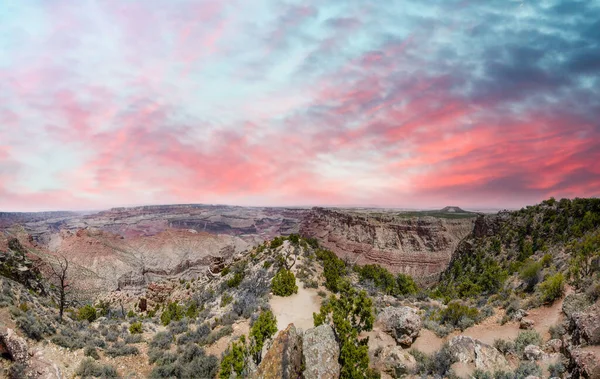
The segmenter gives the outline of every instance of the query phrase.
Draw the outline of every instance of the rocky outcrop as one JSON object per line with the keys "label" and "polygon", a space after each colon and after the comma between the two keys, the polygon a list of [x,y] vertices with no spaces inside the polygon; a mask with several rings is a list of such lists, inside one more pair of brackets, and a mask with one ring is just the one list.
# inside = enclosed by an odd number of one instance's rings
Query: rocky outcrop
{"label": "rocky outcrop", "polygon": [[12,329],[8,328],[4,328],[0,330],[0,350],[6,351],[13,361],[23,364],[27,363],[29,357],[28,350],[28,345],[24,338],[17,335]]}
{"label": "rocky outcrop", "polygon": [[378,371],[387,373],[395,377],[399,377],[416,372],[417,366],[416,359],[410,354],[399,346],[385,346],[375,351],[372,360],[372,364]]}
{"label": "rocky outcrop", "polygon": [[592,345],[600,345],[600,302],[594,305],[583,312],[577,312],[572,314],[569,329],[572,334],[572,340],[575,345],[583,344]]}
{"label": "rocky outcrop", "polygon": [[398,343],[404,347],[409,347],[418,336],[422,326],[422,322],[421,318],[415,309],[404,306],[399,307],[388,307],[383,309],[377,317],[377,323],[381,329],[394,337]]}
{"label": "rocky outcrop", "polygon": [[593,347],[585,347],[587,348],[574,347],[567,349],[567,355],[569,359],[569,365],[568,369],[571,374],[571,378],[585,378],[600,379],[600,349],[597,345]]}
{"label": "rocky outcrop", "polygon": [[305,369],[303,373],[305,379],[337,379],[340,375],[340,366],[338,362],[340,351],[332,328],[328,325],[322,325],[315,328],[309,329],[304,333],[302,343],[304,363]]}
{"label": "rocky outcrop", "polygon": [[417,278],[427,277],[438,274],[446,268],[453,252],[460,240],[467,236],[473,229],[473,218],[460,219],[427,217],[408,217],[391,214],[377,215],[366,212],[313,208],[303,221],[300,227],[301,234],[318,239],[321,245],[331,250],[342,258],[348,258],[360,264],[378,264],[396,273],[403,272]]}
{"label": "rocky outcrop", "polygon": [[538,346],[534,345],[527,345],[524,349],[523,354],[523,358],[530,361],[536,361],[542,359],[542,358],[544,354],[543,352]]}
{"label": "rocky outcrop", "polygon": [[298,333],[294,325],[290,324],[287,328],[278,334],[258,367],[258,371],[254,374],[254,378],[269,379],[297,379],[302,378],[302,346],[303,340],[302,335]]}
{"label": "rocky outcrop", "polygon": [[457,361],[469,364],[474,364],[476,368],[485,371],[493,372],[504,369],[510,366],[504,356],[495,348],[470,337],[460,335],[453,338],[449,343],[449,348],[451,353]]}
{"label": "rocky outcrop", "polygon": [[526,318],[522,318],[520,321],[519,325],[520,329],[528,330],[533,328],[535,323],[533,320]]}

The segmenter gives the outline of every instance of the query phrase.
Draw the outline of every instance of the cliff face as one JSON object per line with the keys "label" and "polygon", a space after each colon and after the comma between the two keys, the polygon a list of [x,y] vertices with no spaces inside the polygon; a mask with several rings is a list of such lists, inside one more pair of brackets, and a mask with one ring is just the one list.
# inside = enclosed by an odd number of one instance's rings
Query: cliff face
{"label": "cliff face", "polygon": [[392,215],[378,215],[320,208],[314,208],[303,220],[300,229],[304,236],[317,238],[320,244],[336,253],[341,258],[347,258],[360,264],[379,264],[396,273],[400,272],[409,274],[416,278],[426,278],[439,274],[448,266],[453,252],[461,240],[473,231],[474,218],[401,217]]}

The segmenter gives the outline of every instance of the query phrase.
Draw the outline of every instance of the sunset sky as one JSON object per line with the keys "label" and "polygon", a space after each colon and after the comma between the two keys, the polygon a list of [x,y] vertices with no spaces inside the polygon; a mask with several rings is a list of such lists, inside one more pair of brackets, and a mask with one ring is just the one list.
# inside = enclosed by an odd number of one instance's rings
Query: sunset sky
{"label": "sunset sky", "polygon": [[67,210],[101,209],[114,206],[171,203],[217,203],[247,205],[362,205],[417,208],[457,205],[466,208],[515,208],[547,198],[600,196],[600,1],[546,0],[434,1],[311,0],[307,1],[87,0],[0,0],[0,211]]}

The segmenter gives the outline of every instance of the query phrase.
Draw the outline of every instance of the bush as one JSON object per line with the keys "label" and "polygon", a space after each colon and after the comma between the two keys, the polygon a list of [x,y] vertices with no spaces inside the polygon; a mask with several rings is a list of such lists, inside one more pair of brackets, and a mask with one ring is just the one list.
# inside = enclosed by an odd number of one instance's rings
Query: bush
{"label": "bush", "polygon": [[238,377],[242,377],[246,368],[246,359],[249,353],[246,344],[245,336],[242,335],[239,342],[232,342],[231,344],[223,354],[221,361],[219,376],[222,379],[229,379],[234,372]]}
{"label": "bush", "polygon": [[541,298],[543,302],[548,303],[552,303],[563,295],[564,291],[565,281],[564,277],[562,273],[557,273],[546,278],[539,286],[541,293]]}
{"label": "bush", "polygon": [[170,321],[179,321],[184,317],[185,313],[184,308],[180,306],[175,302],[170,302],[168,305],[166,310],[162,312],[161,319],[161,323],[165,326],[169,325]]}
{"label": "bush", "polygon": [[333,292],[338,292],[341,279],[346,275],[346,267],[344,262],[340,259],[332,252],[328,250],[317,250],[316,254],[317,258],[323,262],[323,274],[326,280],[325,283],[325,287]]}
{"label": "bush", "polygon": [[394,275],[384,268],[376,264],[368,264],[370,265],[359,266],[355,266],[354,270],[359,274],[360,282],[373,281],[376,287],[383,291],[385,294],[398,296],[401,295],[413,294],[417,292],[417,287],[413,279],[409,276],[401,273],[394,277]]}
{"label": "bush", "polygon": [[119,378],[118,374],[116,370],[113,366],[100,364],[89,358],[82,360],[76,371],[77,375],[83,378],[91,377],[114,378]]}
{"label": "bush", "polygon": [[554,364],[550,364],[548,367],[549,377],[553,378],[551,377],[561,378],[564,373],[568,371],[567,370],[563,364],[559,362]]}
{"label": "bush", "polygon": [[136,347],[127,345],[121,342],[117,342],[105,350],[107,356],[114,357],[131,355],[135,355],[139,354],[139,350]]}
{"label": "bush", "polygon": [[280,269],[275,276],[272,281],[272,290],[275,295],[284,297],[289,296],[298,292],[298,287],[296,284],[296,279],[294,275],[290,270],[284,269]]}
{"label": "bush", "polygon": [[92,322],[96,320],[97,316],[97,314],[96,310],[93,306],[89,305],[86,305],[78,309],[77,318],[80,321],[87,320],[88,322]]}
{"label": "bush", "polygon": [[448,304],[446,308],[441,310],[439,313],[439,319],[440,323],[449,325],[455,327],[459,327],[462,325],[469,324],[473,325],[469,321],[465,321],[465,319],[471,319],[473,324],[479,317],[479,311],[475,308],[464,305],[457,301]]}
{"label": "bush", "polygon": [[542,377],[542,371],[540,367],[534,362],[522,362],[514,373],[514,377],[519,378],[526,378],[529,376]]}
{"label": "bush", "polygon": [[501,339],[495,339],[494,342],[493,346],[504,355],[515,351],[515,345],[512,341],[508,341]]}
{"label": "bush", "polygon": [[173,341],[173,335],[168,332],[159,332],[154,336],[150,343],[150,347],[158,348],[160,349],[167,350],[170,348],[171,344]]}
{"label": "bush", "polygon": [[169,331],[172,335],[176,335],[181,334],[188,331],[188,325],[186,321],[182,320],[182,321],[173,322],[169,325],[168,329]]}
{"label": "bush", "polygon": [[415,349],[412,349],[408,352],[414,357],[417,362],[417,373],[421,375],[431,375],[437,377],[448,377],[451,371],[451,367],[456,361],[447,344],[445,344],[440,350],[432,355],[427,355]]}
{"label": "bush", "polygon": [[8,378],[11,379],[21,379],[27,377],[26,373],[27,371],[27,365],[23,363],[15,362],[10,367],[8,371]]}
{"label": "bush", "polygon": [[91,346],[86,346],[84,350],[84,355],[88,357],[90,357],[96,360],[99,360],[100,358],[98,353],[95,347]]}
{"label": "bush", "polygon": [[245,276],[243,272],[236,272],[233,277],[227,280],[226,283],[229,288],[235,288],[239,286]]}
{"label": "bush", "polygon": [[129,328],[129,332],[132,334],[139,334],[143,333],[143,327],[142,322],[138,321],[131,324]]}
{"label": "bush", "polygon": [[542,342],[542,339],[538,332],[532,330],[528,330],[523,332],[520,332],[516,339],[514,343],[516,352],[521,356],[525,347],[529,345],[533,345],[540,346]]}
{"label": "bush", "polygon": [[51,342],[59,346],[67,348],[71,350],[77,350],[82,348],[85,346],[85,342],[80,334],[76,332],[69,329],[62,329],[61,334],[54,336],[51,340]]}
{"label": "bush", "polygon": [[277,322],[275,317],[271,310],[262,311],[258,318],[253,324],[250,331],[250,336],[253,343],[250,349],[250,353],[254,355],[254,359],[257,365],[261,360],[262,349],[266,340],[274,335],[277,331]]}
{"label": "bush", "polygon": [[221,297],[221,299],[220,306],[223,307],[227,306],[229,304],[233,301],[233,297],[230,295],[226,293],[223,293]]}
{"label": "bush", "polygon": [[523,281],[525,285],[525,290],[528,292],[534,291],[533,290],[538,281],[539,283],[542,266],[541,262],[528,262],[522,269],[520,273],[520,277]]}
{"label": "bush", "polygon": [[125,336],[124,341],[127,344],[134,344],[143,342],[143,337],[139,334],[132,334]]}
{"label": "bush", "polygon": [[43,339],[45,335],[49,335],[54,333],[55,331],[51,324],[45,323],[40,322],[38,318],[31,312],[27,312],[25,315],[17,318],[16,321],[17,326],[30,338],[39,341]]}

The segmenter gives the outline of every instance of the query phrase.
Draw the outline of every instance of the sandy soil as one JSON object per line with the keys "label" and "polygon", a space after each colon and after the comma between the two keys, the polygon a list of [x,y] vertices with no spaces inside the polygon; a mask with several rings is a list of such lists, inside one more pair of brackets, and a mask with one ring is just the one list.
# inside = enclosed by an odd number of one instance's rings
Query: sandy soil
{"label": "sandy soil", "polygon": [[300,328],[306,330],[314,327],[313,316],[313,312],[318,313],[320,309],[321,299],[317,293],[317,289],[307,289],[302,282],[297,281],[298,287],[298,293],[288,297],[272,296],[269,302],[277,320],[278,331],[284,330],[290,323],[294,324],[296,328]]}

